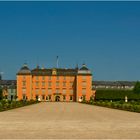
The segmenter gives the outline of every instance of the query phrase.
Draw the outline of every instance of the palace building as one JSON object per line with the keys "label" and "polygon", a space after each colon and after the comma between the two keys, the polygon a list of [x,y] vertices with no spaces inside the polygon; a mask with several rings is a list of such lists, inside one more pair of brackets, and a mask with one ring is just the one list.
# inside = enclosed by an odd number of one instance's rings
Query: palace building
{"label": "palace building", "polygon": [[23,99],[24,100],[36,99],[40,101],[75,101],[90,100],[90,98],[93,94],[92,87],[92,75],[91,71],[87,68],[85,64],[83,64],[81,68],[70,69],[58,68],[52,68],[48,69],[44,68],[40,68],[38,65],[35,69],[31,70],[28,68],[27,64],[24,64],[24,65],[19,71],[17,74],[17,96],[19,100]]}

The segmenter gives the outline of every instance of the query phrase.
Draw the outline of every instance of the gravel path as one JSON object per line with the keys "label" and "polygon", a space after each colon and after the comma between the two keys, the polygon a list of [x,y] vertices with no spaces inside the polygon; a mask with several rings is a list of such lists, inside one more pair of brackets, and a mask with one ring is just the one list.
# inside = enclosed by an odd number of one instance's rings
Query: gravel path
{"label": "gravel path", "polygon": [[83,104],[75,103],[47,102],[37,104],[16,109],[11,110],[3,112],[0,112],[0,138],[3,139],[61,139],[98,139],[102,138],[107,139],[140,139],[140,114],[136,113],[118,110],[101,107],[94,106]]}

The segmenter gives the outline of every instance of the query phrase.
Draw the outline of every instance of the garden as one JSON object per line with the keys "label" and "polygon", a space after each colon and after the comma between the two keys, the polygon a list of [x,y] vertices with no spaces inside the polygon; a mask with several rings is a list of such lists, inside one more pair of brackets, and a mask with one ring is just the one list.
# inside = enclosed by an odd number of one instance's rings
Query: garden
{"label": "garden", "polygon": [[0,103],[0,111],[5,111],[11,109],[17,108],[29,105],[37,103],[39,103],[39,102],[34,100],[26,101],[22,100],[18,101],[14,101],[13,99],[13,101],[5,100],[1,100]]}
{"label": "garden", "polygon": [[106,107],[111,108],[124,110],[129,111],[136,112],[140,113],[140,82],[137,82],[133,90],[117,90],[111,89],[97,90],[96,93],[95,98],[91,98],[90,101],[86,102],[88,101],[83,101],[83,103],[94,105]]}
{"label": "garden", "polygon": [[99,100],[101,101],[96,101],[82,102],[84,103],[94,105],[105,107],[111,108],[124,110],[129,111],[136,112],[140,113],[140,102],[134,101],[127,102],[120,100],[122,101],[107,101]]}

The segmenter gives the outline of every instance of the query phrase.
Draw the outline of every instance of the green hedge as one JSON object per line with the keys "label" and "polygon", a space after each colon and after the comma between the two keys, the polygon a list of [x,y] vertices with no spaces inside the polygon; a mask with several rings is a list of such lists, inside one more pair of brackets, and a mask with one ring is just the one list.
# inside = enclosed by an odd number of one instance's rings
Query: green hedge
{"label": "green hedge", "polygon": [[105,101],[92,101],[88,102],[82,102],[84,103],[94,105],[105,107],[111,108],[124,110],[129,111],[136,112],[140,113],[140,102],[131,101],[131,102],[126,103],[123,101],[117,101],[113,102]]}
{"label": "green hedge", "polygon": [[95,100],[111,100],[113,101],[124,100],[125,98],[126,95],[128,98],[128,100],[140,100],[140,94],[133,93],[133,91],[131,90],[97,90],[96,93]]}
{"label": "green hedge", "polygon": [[1,100],[0,103],[0,111],[3,111],[16,108],[21,107],[28,105],[34,104],[39,102],[34,100],[26,101],[21,100],[19,101],[13,101]]}

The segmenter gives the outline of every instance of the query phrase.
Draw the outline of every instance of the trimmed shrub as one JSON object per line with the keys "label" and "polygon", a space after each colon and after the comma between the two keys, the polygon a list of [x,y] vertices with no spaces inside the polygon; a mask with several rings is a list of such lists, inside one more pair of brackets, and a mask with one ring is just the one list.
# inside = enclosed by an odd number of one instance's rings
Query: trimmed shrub
{"label": "trimmed shrub", "polygon": [[133,90],[134,93],[139,94],[140,94],[140,82],[138,81],[137,81]]}
{"label": "trimmed shrub", "polygon": [[108,101],[112,100],[113,101],[118,101],[123,100],[124,102],[125,96],[127,96],[129,101],[140,101],[140,94],[133,93],[133,91],[131,90],[109,90],[105,89],[107,90],[97,90],[96,93],[95,99],[96,101],[101,100]]}

